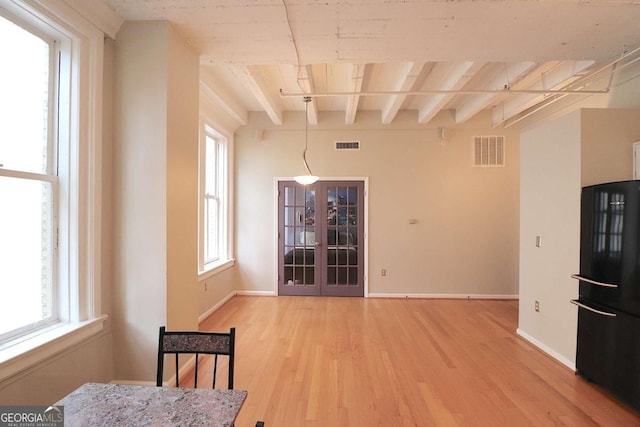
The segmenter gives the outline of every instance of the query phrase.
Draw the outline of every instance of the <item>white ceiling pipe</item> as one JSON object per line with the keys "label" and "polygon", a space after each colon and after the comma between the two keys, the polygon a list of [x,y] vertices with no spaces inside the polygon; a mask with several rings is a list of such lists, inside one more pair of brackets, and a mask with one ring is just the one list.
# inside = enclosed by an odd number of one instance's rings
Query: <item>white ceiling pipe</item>
{"label": "white ceiling pipe", "polygon": [[281,90],[279,95],[283,98],[302,98],[306,96],[315,97],[360,96],[380,96],[403,95],[418,95],[441,94],[507,94],[511,93],[516,94],[568,94],[577,94],[581,95],[586,94],[606,94],[609,90],[525,90],[527,89],[512,90],[505,88],[506,89],[468,90],[463,89],[457,90],[440,90],[436,89],[432,90],[406,91],[376,91],[354,92],[334,92],[312,93],[285,93]]}
{"label": "white ceiling pipe", "polygon": [[[507,94],[511,93],[516,94],[527,94],[570,95],[574,94],[579,95],[584,95],[605,94],[609,93],[609,89],[601,90],[532,90],[524,89],[510,90],[507,85],[504,89],[472,90],[458,89],[460,90],[438,90],[400,91],[376,91],[354,92],[335,92],[313,93],[284,93],[280,88],[280,95],[282,98],[297,97],[324,97],[347,96],[379,96],[402,95],[418,95],[441,94]],[[640,51],[640,47],[626,53],[623,53],[621,57],[610,62],[587,76],[583,77],[583,81],[592,78],[628,57]],[[624,68],[627,64],[611,72],[613,74]],[[638,57],[629,62],[632,63],[638,61]]]}
{"label": "white ceiling pipe", "polygon": [[[521,112],[513,115],[500,121],[492,123],[494,127],[503,124],[505,128],[508,128],[523,120],[546,107],[564,98],[567,95],[563,95],[548,99],[537,105],[533,109],[529,110],[524,113]],[[620,60],[629,55],[627,55],[622,58],[606,65],[593,73],[576,82],[571,83],[571,85],[581,84],[582,86],[586,86],[594,81],[594,76],[611,67],[615,67]],[[637,57],[619,67],[613,69],[595,81],[601,80],[608,77],[611,77],[625,68],[639,61],[640,61],[640,57]],[[639,50],[639,48],[631,52],[633,53]],[[606,92],[610,92],[608,88]]]}

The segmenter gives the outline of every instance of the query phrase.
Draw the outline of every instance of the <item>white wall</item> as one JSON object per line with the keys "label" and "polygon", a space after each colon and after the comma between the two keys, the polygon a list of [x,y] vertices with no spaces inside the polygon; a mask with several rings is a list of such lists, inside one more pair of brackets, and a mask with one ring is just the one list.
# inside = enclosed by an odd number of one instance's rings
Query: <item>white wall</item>
{"label": "white wall", "polygon": [[640,108],[638,109],[582,109],[582,123],[581,180],[581,187],[605,182],[633,179],[633,151],[632,144],[640,140]]}
{"label": "white wall", "polygon": [[636,63],[635,66],[628,67],[614,76],[613,85],[613,89],[609,97],[608,106],[612,108],[640,108],[640,64]]}
{"label": "white wall", "polygon": [[[632,142],[640,140],[640,109],[581,109],[522,133],[521,140],[520,281],[519,333],[571,368],[575,368],[575,359],[577,324],[577,309],[567,302],[577,297],[579,284],[568,276],[579,271],[580,223],[580,191],[583,186],[605,182],[632,179]],[[617,86],[610,99],[618,99],[616,91],[634,91],[637,81],[631,80],[625,85]],[[542,236],[542,247],[535,247],[536,236]],[[540,312],[534,310],[535,301],[539,301]]]}
{"label": "white wall", "polygon": [[[579,252],[581,112],[577,111],[550,123],[521,134],[520,209],[520,274],[519,332],[545,349],[571,368],[575,363],[576,334],[577,320],[575,311],[568,301],[577,297],[577,287],[570,275],[579,271]],[[542,237],[542,247],[536,247],[536,236]],[[540,311],[535,313],[534,304],[536,300],[540,302]]]}
{"label": "white wall", "polygon": [[167,312],[166,327],[175,330],[197,330],[199,305],[197,292],[198,244],[198,188],[199,178],[198,169],[199,83],[199,57],[173,27],[169,25],[167,100],[167,174],[166,178],[167,250],[166,256],[167,276]]}
{"label": "white wall", "polygon": [[196,273],[197,265],[197,183],[198,93],[198,56],[180,37],[168,22],[162,21],[126,22],[118,34],[115,51],[114,142],[114,265],[113,272],[114,376],[116,380],[152,381],[155,377],[158,331],[159,326],[164,325],[172,329],[197,329],[198,310]]}
{"label": "white wall", "polygon": [[[323,177],[367,177],[369,181],[368,207],[369,289],[370,294],[423,296],[436,295],[518,295],[518,179],[519,143],[517,130],[490,130],[484,117],[463,128],[447,131],[448,144],[441,144],[436,125],[417,125],[414,112],[403,113],[389,126],[380,125],[379,114],[359,111],[355,126],[345,126],[343,114],[323,112],[318,126],[310,126],[308,160],[313,172]],[[304,172],[301,156],[304,145],[304,113],[286,113],[284,126],[274,127],[263,114],[250,114],[250,124],[238,130],[236,141],[237,252],[239,289],[251,291],[274,291],[276,264],[274,229],[276,218],[275,178],[291,177]],[[503,168],[471,168],[473,135],[506,135],[507,166]],[[336,152],[332,144],[338,140],[360,140],[361,148],[356,152]],[[417,225],[408,225],[408,219],[418,219]],[[381,277],[380,270],[387,269],[387,277]]]}
{"label": "white wall", "polygon": [[115,77],[114,112],[115,120],[114,143],[114,308],[114,374],[116,379],[151,380],[153,372],[151,347],[157,347],[157,338],[153,332],[166,321],[166,177],[167,55],[168,23],[158,21],[149,23],[126,22],[118,33],[115,50]]}
{"label": "white wall", "polygon": [[203,320],[236,293],[238,281],[236,275],[238,270],[235,265],[229,268],[219,272],[214,275],[202,280],[199,284],[199,292],[198,296],[199,306],[199,314],[200,320]]}
{"label": "white wall", "polygon": [[59,353],[3,382],[0,386],[0,405],[51,405],[84,383],[89,382],[109,382],[112,378],[112,344],[111,333],[107,331],[93,337],[85,342]]}

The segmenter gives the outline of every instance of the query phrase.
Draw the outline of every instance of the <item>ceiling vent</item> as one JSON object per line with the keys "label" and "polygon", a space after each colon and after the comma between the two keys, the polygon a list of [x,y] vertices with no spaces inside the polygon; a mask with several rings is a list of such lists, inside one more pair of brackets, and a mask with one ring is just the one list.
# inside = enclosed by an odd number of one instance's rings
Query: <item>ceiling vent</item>
{"label": "ceiling vent", "polygon": [[505,164],[505,140],[504,136],[478,136],[474,138],[474,167],[503,167]]}
{"label": "ceiling vent", "polygon": [[335,144],[335,149],[338,150],[359,150],[360,146],[360,142],[358,141],[336,141]]}

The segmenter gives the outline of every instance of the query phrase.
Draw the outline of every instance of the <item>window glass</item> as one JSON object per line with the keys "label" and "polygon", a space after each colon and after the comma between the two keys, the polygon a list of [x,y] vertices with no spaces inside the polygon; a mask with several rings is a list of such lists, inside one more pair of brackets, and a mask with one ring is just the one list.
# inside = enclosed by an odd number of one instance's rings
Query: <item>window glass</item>
{"label": "window glass", "polygon": [[205,225],[205,263],[216,261],[219,259],[218,242],[218,204],[216,199],[208,197],[205,201],[206,210],[205,217],[206,224]]}
{"label": "window glass", "polygon": [[3,168],[30,172],[45,173],[48,168],[47,161],[49,98],[49,47],[48,43],[8,20],[0,16],[0,53],[3,59],[0,69],[0,149],[0,163]]}
{"label": "window glass", "polygon": [[227,230],[228,224],[227,215],[228,203],[226,187],[227,183],[227,157],[226,153],[227,141],[222,135],[203,124],[204,144],[201,161],[204,174],[201,178],[202,187],[200,248],[201,253],[200,258],[200,271],[207,271],[228,260],[229,256],[228,234]]}
{"label": "window glass", "polygon": [[51,214],[52,191],[50,183],[33,180],[5,177],[0,176],[0,200],[8,201],[0,211],[0,255],[0,335],[17,328],[21,328],[48,318],[53,315],[51,280],[52,267]]}
{"label": "window glass", "polygon": [[218,145],[217,140],[210,135],[206,135],[206,156],[205,202],[205,212],[204,216],[205,220],[205,228],[204,232],[205,246],[205,264],[216,261],[219,259],[219,216],[218,211],[219,207],[217,182],[218,166],[217,158],[218,152]]}
{"label": "window glass", "polygon": [[51,102],[50,83],[50,44],[27,30],[0,16],[0,54],[3,58],[3,64],[0,68],[0,164],[0,237],[0,336],[0,341],[19,334],[52,320],[56,314],[53,275],[54,258],[53,243],[54,215],[54,185],[57,177],[47,174],[50,170],[51,159],[49,115]]}
{"label": "window glass", "polygon": [[217,144],[218,146],[216,139],[207,134],[206,139],[206,182],[205,186],[207,194],[211,194],[215,195],[217,191],[216,185],[217,179]]}

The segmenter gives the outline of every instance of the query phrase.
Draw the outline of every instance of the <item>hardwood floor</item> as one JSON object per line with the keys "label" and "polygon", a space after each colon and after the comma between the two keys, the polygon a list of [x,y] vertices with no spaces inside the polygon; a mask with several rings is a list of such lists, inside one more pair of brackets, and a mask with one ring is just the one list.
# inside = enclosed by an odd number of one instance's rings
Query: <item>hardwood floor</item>
{"label": "hardwood floor", "polygon": [[[640,426],[640,415],[621,405],[516,335],[518,306],[516,301],[384,299],[302,297],[238,297],[230,300],[201,325],[202,330],[224,330],[236,326],[236,351],[235,388],[249,390],[248,396],[236,423],[237,427],[254,426],[257,420],[264,420],[267,427],[326,426]],[[199,375],[199,387],[206,387],[211,377],[202,363]]]}

